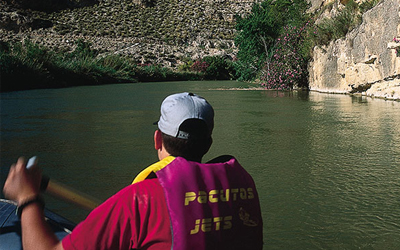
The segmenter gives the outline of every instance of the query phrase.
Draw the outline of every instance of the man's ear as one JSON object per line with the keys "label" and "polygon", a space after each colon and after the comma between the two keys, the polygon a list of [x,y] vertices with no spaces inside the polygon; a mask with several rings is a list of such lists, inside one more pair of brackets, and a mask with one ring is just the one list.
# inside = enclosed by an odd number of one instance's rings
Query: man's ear
{"label": "man's ear", "polygon": [[154,146],[156,150],[158,150],[162,148],[162,132],[160,130],[156,130],[154,134]]}

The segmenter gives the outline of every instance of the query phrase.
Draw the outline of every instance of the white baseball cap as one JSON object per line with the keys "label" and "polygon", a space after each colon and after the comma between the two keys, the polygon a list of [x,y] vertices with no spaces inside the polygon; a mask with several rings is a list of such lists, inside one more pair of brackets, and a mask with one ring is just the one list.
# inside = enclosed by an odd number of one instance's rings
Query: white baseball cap
{"label": "white baseball cap", "polygon": [[159,129],[164,133],[171,136],[182,139],[187,139],[191,136],[190,132],[181,130],[181,126],[185,121],[190,120],[203,120],[208,130],[208,134],[210,137],[214,126],[214,111],[211,105],[202,97],[192,93],[185,92],[171,95],[164,99],[161,106],[161,115],[159,120],[157,124]]}

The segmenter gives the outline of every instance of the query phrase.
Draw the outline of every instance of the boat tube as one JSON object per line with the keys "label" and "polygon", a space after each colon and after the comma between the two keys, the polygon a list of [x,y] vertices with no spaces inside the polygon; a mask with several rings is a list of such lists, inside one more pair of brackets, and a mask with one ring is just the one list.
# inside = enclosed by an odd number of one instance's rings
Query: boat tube
{"label": "boat tube", "polygon": [[[22,249],[21,232],[21,228],[20,221],[16,213],[16,203],[9,200],[4,199],[0,199],[0,250],[7,250]],[[59,215],[45,208],[45,217],[51,228],[56,235],[60,240],[70,233],[75,226],[75,224]]]}

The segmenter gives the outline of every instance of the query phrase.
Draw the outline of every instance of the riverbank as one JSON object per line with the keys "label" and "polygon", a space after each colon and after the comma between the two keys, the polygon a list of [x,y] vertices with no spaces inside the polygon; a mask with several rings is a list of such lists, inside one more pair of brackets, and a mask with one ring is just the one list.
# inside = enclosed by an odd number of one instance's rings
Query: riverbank
{"label": "riverbank", "polygon": [[47,47],[38,44],[27,39],[20,42],[8,43],[0,41],[0,54],[1,92],[8,91],[48,88],[57,88],[87,85],[95,85],[121,83],[172,81],[213,80],[229,80],[234,78],[235,72],[231,61],[220,56],[206,57],[196,61],[189,61],[177,69],[149,63],[138,63],[133,59],[127,56],[112,54],[104,55],[97,49],[92,48],[91,43],[81,39],[74,41],[72,51],[53,50]]}
{"label": "riverbank", "polygon": [[[386,82],[382,83],[375,83],[371,88],[366,91],[357,93],[350,93],[346,91],[337,91],[325,89],[325,90],[310,89],[309,92],[314,92],[326,94],[339,94],[353,96],[363,96],[371,98],[375,98],[387,100],[400,102],[400,79],[393,79],[390,83]],[[259,87],[250,86],[246,87],[237,88],[221,89],[215,89],[218,90],[242,90],[247,91],[251,90],[264,91],[279,91],[272,89],[268,89],[264,87]],[[291,91],[308,91],[303,89],[295,89]],[[279,92],[287,92],[282,90]]]}
{"label": "riverbank", "polygon": [[364,96],[372,98],[376,98],[394,101],[400,101],[400,79],[392,79],[375,83],[370,86],[367,90],[353,93],[344,90],[324,89],[322,88],[320,89],[312,87],[309,89],[312,91],[321,93],[338,94],[342,94],[360,96]]}
{"label": "riverbank", "polygon": [[76,41],[81,40],[91,44],[92,49],[99,51],[99,55],[102,57],[110,55],[119,55],[127,57],[139,64],[156,64],[165,67],[176,69],[181,65],[190,60],[194,61],[209,56],[220,56],[232,60],[235,56],[238,50],[235,46],[233,40],[223,40],[199,38],[186,45],[176,45],[168,44],[162,41],[157,41],[141,37],[118,37],[118,38],[68,34],[60,34],[48,32],[44,30],[34,30],[30,32],[23,32],[17,33],[0,29],[0,41],[14,43],[23,41],[28,39],[37,44],[53,50],[73,51],[76,47]]}

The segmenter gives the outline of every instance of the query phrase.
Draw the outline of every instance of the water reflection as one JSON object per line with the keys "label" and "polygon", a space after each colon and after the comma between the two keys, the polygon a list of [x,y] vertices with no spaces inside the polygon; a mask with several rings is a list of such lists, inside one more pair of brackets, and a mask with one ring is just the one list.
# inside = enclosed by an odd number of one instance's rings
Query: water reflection
{"label": "water reflection", "polygon": [[[375,249],[384,249],[374,242],[381,236],[400,231],[396,208],[400,203],[398,199],[400,192],[399,185],[393,183],[400,183],[399,172],[400,168],[399,139],[399,103],[395,103],[365,98],[342,96],[323,97],[319,95],[312,95],[311,101],[314,102],[312,119],[313,131],[310,141],[311,165],[309,194],[315,203],[309,209],[314,212],[306,221],[318,236],[318,239],[325,238],[327,242],[332,241],[341,247],[356,248],[360,246]],[[384,245],[393,247],[400,242],[396,239],[391,239],[395,242]],[[320,245],[320,248],[331,247],[328,245]],[[322,212],[323,216],[313,217]],[[343,243],[347,241],[347,245]]]}

